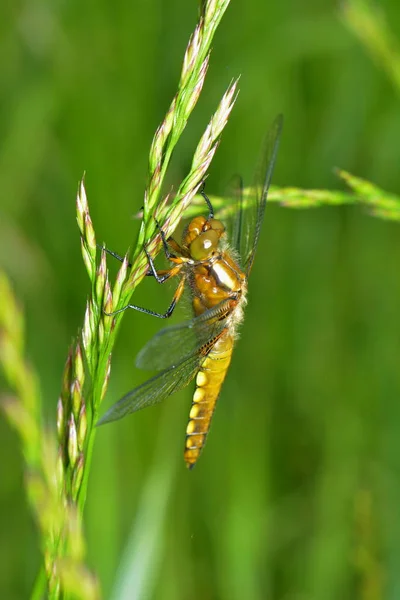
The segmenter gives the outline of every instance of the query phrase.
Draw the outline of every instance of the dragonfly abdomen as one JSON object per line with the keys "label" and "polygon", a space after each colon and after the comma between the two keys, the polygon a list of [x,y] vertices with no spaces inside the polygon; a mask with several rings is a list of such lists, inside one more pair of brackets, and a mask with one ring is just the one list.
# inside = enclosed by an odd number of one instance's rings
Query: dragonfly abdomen
{"label": "dragonfly abdomen", "polygon": [[188,467],[192,468],[195,464],[205,444],[211,421],[220,392],[224,380],[230,363],[233,349],[233,336],[227,331],[215,344],[202,363],[200,368],[196,376],[196,388],[194,394],[186,432],[186,437],[184,457]]}

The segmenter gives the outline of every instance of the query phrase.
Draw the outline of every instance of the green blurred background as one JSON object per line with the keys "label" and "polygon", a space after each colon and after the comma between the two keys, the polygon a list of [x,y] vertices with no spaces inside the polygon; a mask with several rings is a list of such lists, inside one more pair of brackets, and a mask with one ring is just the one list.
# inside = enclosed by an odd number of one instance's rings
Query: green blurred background
{"label": "green blurred background", "polygon": [[[233,600],[400,599],[400,471],[399,278],[400,225],[376,220],[357,207],[295,211],[270,204],[251,280],[246,319],[203,455],[194,471],[185,470],[182,453],[191,389],[162,405],[98,430],[86,512],[88,563],[99,575],[106,598],[173,600]],[[84,171],[92,217],[99,240],[122,254],[135,239],[139,224],[131,217],[142,207],[149,145],[175,91],[185,46],[197,19],[196,1],[20,1],[0,3],[0,263],[10,276],[27,314],[29,356],[41,375],[47,420],[53,422],[67,348],[82,321],[89,285],[82,261],[74,204],[78,181]],[[262,139],[275,114],[283,111],[286,123],[273,183],[284,186],[339,188],[332,167],[339,166],[395,192],[400,190],[400,115],[398,94],[385,74],[344,23],[338,4],[314,0],[269,2],[233,0],[216,35],[204,93],[174,157],[169,183],[177,183],[187,172],[195,144],[230,80],[241,73],[240,96],[209,174],[208,192],[222,194],[231,174],[239,172],[250,182]],[[41,559],[34,524],[24,495],[23,468],[18,439],[0,415],[0,597],[9,600],[28,598]],[[107,406],[146,377],[134,368],[134,356],[161,324],[145,315],[126,315],[114,355]],[[135,297],[137,303],[163,311],[173,291],[146,280]],[[380,2],[395,35],[400,36],[398,0]]]}

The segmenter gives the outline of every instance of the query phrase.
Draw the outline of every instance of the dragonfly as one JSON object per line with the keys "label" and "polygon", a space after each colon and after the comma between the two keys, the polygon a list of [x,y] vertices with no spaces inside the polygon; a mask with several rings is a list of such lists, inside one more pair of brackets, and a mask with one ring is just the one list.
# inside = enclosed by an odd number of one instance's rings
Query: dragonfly
{"label": "dragonfly", "polygon": [[[254,184],[244,200],[243,186],[236,185],[236,215],[233,221],[230,244],[227,240],[227,231],[222,221],[215,218],[212,203],[202,188],[201,192],[208,210],[208,216],[194,216],[184,231],[180,245],[172,238],[166,239],[159,226],[165,254],[171,265],[171,269],[157,272],[152,259],[145,248],[149,266],[148,274],[154,277],[159,284],[176,277],[180,279],[169,307],[164,314],[130,304],[111,314],[133,309],[164,319],[171,316],[185,289],[189,289],[194,316],[191,320],[164,328],[155,335],[138,354],[135,365],[139,368],[158,371],[156,375],[129,392],[111,407],[100,420],[99,424],[115,421],[143,408],[155,405],[187,386],[194,379],[195,387],[186,430],[184,457],[187,467],[193,469],[205,444],[219,395],[230,364],[239,326],[243,319],[249,277],[253,264],[264,216],[268,192],[276,159],[283,121],[281,114],[274,121],[268,133],[256,174]],[[120,256],[106,249],[110,254],[122,261]]]}

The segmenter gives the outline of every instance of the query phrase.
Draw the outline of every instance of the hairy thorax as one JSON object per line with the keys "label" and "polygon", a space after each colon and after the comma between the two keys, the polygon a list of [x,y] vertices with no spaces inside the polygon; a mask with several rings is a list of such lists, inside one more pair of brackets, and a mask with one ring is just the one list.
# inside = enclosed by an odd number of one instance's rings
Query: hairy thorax
{"label": "hairy thorax", "polygon": [[193,295],[193,305],[196,316],[202,313],[206,310],[214,307],[224,301],[228,300],[232,300],[232,312],[242,313],[242,306],[245,301],[246,291],[246,278],[238,265],[227,252],[220,252],[206,261],[201,261],[192,268],[190,276],[190,283]]}

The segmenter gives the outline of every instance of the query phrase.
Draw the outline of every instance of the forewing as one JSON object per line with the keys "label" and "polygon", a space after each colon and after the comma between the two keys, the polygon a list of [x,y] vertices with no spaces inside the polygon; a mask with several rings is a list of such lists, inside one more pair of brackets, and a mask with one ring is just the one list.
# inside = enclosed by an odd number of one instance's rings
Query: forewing
{"label": "forewing", "polygon": [[188,357],[179,364],[163,371],[128,393],[108,410],[104,416],[98,421],[98,425],[121,419],[125,416],[146,407],[158,404],[171,395],[187,386],[197,373],[200,363],[204,356],[198,354]]}
{"label": "forewing", "polygon": [[267,135],[262,151],[253,186],[251,190],[246,193],[244,200],[245,211],[243,211],[244,217],[241,230],[240,253],[242,260],[242,264],[247,275],[249,274],[252,267],[264,216],[268,192],[275,163],[283,124],[283,115],[278,115],[275,119]]}
{"label": "forewing", "polygon": [[230,310],[230,301],[223,301],[215,307],[192,319],[183,323],[165,328],[160,331],[145,345],[136,358],[136,366],[141,369],[156,370],[164,369],[178,364],[185,359],[199,352],[202,347],[208,344],[221,333],[226,326],[226,317]]}
{"label": "forewing", "polygon": [[243,180],[239,175],[235,175],[231,179],[228,192],[228,196],[231,200],[234,210],[233,214],[230,219],[232,224],[231,227],[232,230],[229,239],[232,247],[238,256],[240,256],[241,246],[240,247],[243,232],[244,216],[243,187]]}

